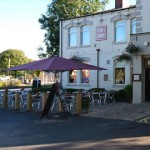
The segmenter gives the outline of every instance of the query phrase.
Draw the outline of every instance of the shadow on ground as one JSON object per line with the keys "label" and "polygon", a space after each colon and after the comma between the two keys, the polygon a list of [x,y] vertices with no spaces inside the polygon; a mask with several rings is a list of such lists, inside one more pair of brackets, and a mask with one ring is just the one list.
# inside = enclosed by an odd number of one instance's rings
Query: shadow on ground
{"label": "shadow on ground", "polygon": [[0,127],[1,131],[0,146],[1,149],[13,150],[14,149],[28,149],[45,150],[49,149],[70,150],[76,149],[74,150],[84,149],[88,150],[97,149],[108,149],[114,150],[119,149],[124,150],[131,149],[133,150],[138,148],[139,149],[146,150],[150,149],[150,142],[149,138],[150,132],[150,125],[148,124],[139,123],[134,121],[130,121],[114,119],[107,119],[95,117],[70,115],[67,120],[65,117],[60,117],[57,115],[49,115],[49,117],[40,121],[39,120],[41,113],[39,112],[21,112],[14,110],[6,110],[0,109]]}

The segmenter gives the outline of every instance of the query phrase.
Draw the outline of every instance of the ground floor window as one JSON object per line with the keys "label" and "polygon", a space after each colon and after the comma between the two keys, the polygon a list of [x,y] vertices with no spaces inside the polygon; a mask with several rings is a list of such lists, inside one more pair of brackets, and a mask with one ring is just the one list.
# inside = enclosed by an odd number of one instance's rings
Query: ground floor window
{"label": "ground floor window", "polygon": [[126,66],[125,64],[127,63],[124,61],[115,61],[115,84],[125,84],[125,79],[126,71],[125,73],[126,69],[125,70]]}
{"label": "ground floor window", "polygon": [[90,73],[90,71],[88,70],[82,70],[81,73],[81,82],[84,83],[89,83]]}
{"label": "ground floor window", "polygon": [[77,70],[70,70],[69,73],[69,83],[76,83],[77,75]]}
{"label": "ground floor window", "polygon": [[125,84],[125,68],[115,68],[115,84]]}

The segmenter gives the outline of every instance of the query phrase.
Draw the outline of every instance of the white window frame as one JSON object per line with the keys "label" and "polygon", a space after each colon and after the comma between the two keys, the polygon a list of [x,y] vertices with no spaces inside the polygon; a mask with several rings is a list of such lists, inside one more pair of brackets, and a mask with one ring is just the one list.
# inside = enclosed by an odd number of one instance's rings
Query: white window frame
{"label": "white window frame", "polygon": [[69,44],[69,47],[73,47],[77,46],[77,28],[73,27],[69,29],[69,42],[68,40]]}
{"label": "white window frame", "polygon": [[[114,76],[114,80],[115,78],[114,83],[117,85],[121,85],[119,84],[125,85],[126,77],[126,72],[125,61],[119,61],[115,62],[115,66],[114,70],[115,68],[114,73],[115,73]],[[118,69],[120,71],[124,70],[124,74],[122,71],[123,75],[122,73],[118,78],[116,74],[116,69]],[[119,71],[118,74],[119,76]]]}
{"label": "white window frame", "polygon": [[132,18],[134,19],[131,19],[131,34],[136,34],[136,18]]}
{"label": "white window frame", "polygon": [[[81,27],[81,46],[86,46],[86,45],[90,45],[90,42],[91,42],[91,33],[90,32],[91,32],[91,27],[86,25]],[[85,41],[84,39],[86,39]],[[87,37],[85,38],[85,37]]]}
{"label": "white window frame", "polygon": [[[127,27],[126,24],[126,20],[118,20],[120,21],[116,21],[115,24],[115,42],[126,42],[126,37],[127,39],[126,34]],[[119,38],[117,34],[119,34],[117,33],[121,32],[121,38]]]}

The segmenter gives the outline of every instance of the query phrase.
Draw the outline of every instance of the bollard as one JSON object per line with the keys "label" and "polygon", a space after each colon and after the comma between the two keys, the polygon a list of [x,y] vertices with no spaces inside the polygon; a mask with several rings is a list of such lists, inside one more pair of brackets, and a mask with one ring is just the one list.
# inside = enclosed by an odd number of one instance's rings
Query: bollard
{"label": "bollard", "polygon": [[77,93],[76,96],[76,113],[79,114],[81,113],[81,93]]}
{"label": "bollard", "polygon": [[58,112],[60,113],[64,112],[62,106],[62,104],[59,98],[58,105]]}
{"label": "bollard", "polygon": [[42,109],[43,111],[47,100],[47,92],[43,92],[42,99]]}
{"label": "bollard", "polygon": [[20,107],[20,100],[19,93],[17,91],[15,94],[15,109],[17,109],[17,111]]}
{"label": "bollard", "polygon": [[30,91],[28,94],[28,111],[31,111],[32,109],[32,99]]}
{"label": "bollard", "polygon": [[6,109],[8,108],[8,90],[9,89],[5,88],[4,95],[4,99],[3,102],[4,100],[3,104],[5,110]]}

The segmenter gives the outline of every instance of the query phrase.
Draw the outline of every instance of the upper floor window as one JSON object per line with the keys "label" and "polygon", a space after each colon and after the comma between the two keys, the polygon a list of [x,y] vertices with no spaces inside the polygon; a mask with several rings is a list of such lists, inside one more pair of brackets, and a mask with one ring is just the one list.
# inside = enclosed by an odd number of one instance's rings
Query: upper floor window
{"label": "upper floor window", "polygon": [[131,21],[131,34],[135,34],[136,32],[136,18],[133,18]]}
{"label": "upper floor window", "polygon": [[75,28],[70,28],[69,31],[69,45],[70,47],[77,46],[77,29]]}
{"label": "upper floor window", "polygon": [[83,26],[81,29],[81,45],[90,45],[90,27],[88,26]]}
{"label": "upper floor window", "polygon": [[123,22],[122,20],[120,21],[116,21],[115,24],[115,41],[118,42],[125,42],[126,40],[126,23],[123,19]]}

